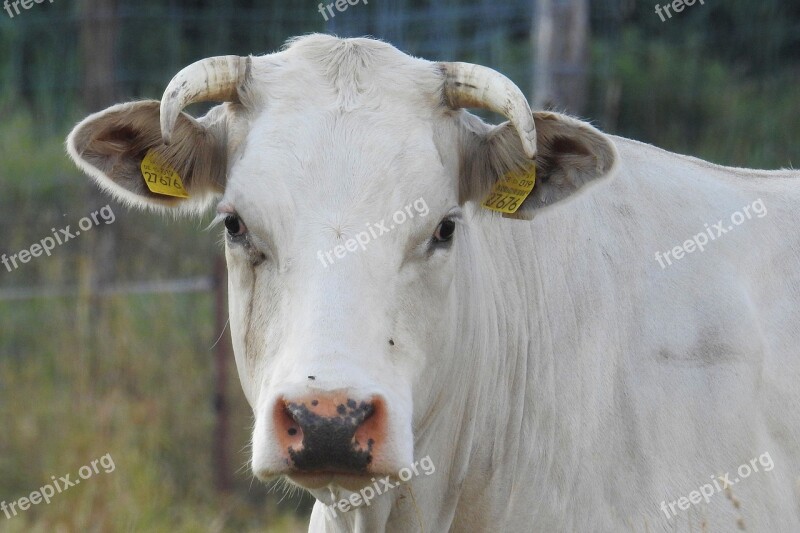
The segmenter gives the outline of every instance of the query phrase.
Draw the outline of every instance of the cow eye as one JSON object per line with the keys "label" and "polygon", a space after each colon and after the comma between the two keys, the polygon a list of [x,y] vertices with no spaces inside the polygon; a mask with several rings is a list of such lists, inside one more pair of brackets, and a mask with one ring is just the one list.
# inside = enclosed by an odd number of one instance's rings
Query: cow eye
{"label": "cow eye", "polygon": [[445,243],[451,240],[453,236],[455,230],[456,224],[454,220],[448,218],[441,221],[435,231],[433,235],[433,239],[434,243]]}
{"label": "cow eye", "polygon": [[245,234],[247,230],[245,225],[237,215],[232,214],[227,216],[224,220],[224,224],[227,231],[229,235],[233,237],[240,236]]}

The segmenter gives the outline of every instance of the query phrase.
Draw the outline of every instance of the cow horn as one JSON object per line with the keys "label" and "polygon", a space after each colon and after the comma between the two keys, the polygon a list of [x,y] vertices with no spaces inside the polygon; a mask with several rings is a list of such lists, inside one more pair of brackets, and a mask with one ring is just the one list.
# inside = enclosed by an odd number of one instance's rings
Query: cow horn
{"label": "cow horn", "polygon": [[184,68],[171,80],[162,97],[160,111],[162,137],[165,144],[169,144],[179,113],[187,106],[193,103],[211,101],[239,101],[239,89],[249,79],[252,58],[230,55],[203,59]]}
{"label": "cow horn", "polygon": [[519,88],[504,75],[492,69],[479,65],[459,62],[439,63],[445,76],[444,91],[445,103],[453,109],[467,107],[484,108],[500,114],[509,119],[519,134],[525,154],[529,159],[534,159],[537,153],[535,124],[531,110],[525,97]]}

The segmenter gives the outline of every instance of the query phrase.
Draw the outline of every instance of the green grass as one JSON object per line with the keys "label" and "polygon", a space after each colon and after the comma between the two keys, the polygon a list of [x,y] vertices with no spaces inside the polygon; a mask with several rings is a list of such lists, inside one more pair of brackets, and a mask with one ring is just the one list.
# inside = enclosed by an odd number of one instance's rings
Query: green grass
{"label": "green grass", "polygon": [[[0,530],[17,531],[157,531],[302,531],[306,522],[291,511],[299,503],[290,499],[278,508],[275,494],[271,495],[241,467],[247,460],[246,445],[249,439],[250,415],[231,361],[229,389],[233,410],[231,448],[235,453],[229,466],[236,480],[233,492],[223,497],[213,487],[211,445],[214,423],[212,403],[212,346],[216,340],[210,295],[115,297],[104,301],[93,311],[87,302],[74,298],[0,304],[0,412],[4,422],[0,450],[0,500],[13,501],[49,482],[51,477],[71,473],[73,480],[80,467],[108,453],[114,458],[115,471],[97,474],[53,498],[49,505],[40,504],[8,521],[0,514]],[[300,513],[308,509],[304,501]]]}
{"label": "green grass", "polygon": [[[593,79],[592,103],[588,112],[606,131],[653,144],[674,152],[696,156],[723,165],[770,169],[796,166],[798,154],[795,140],[800,134],[800,104],[793,88],[798,73],[788,67],[757,78],[747,77],[740,71],[713,58],[699,41],[691,38],[679,43],[653,38],[637,28],[623,32],[619,42],[594,42],[593,59],[598,63],[609,57],[613,58],[609,74]],[[613,111],[608,111],[608,86],[617,86],[619,91]]]}

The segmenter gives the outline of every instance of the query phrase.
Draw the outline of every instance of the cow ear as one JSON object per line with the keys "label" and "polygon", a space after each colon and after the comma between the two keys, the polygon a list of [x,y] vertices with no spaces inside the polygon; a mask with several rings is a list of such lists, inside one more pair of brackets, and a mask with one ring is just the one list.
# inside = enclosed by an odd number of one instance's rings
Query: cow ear
{"label": "cow ear", "polygon": [[[588,124],[563,115],[547,112],[533,113],[537,135],[536,182],[533,190],[516,212],[505,217],[530,220],[541,209],[554,205],[574,195],[591,183],[600,181],[611,173],[617,158],[616,149],[608,137]],[[462,118],[463,132],[462,171],[460,189],[461,200],[482,202],[490,193],[497,180],[511,172],[527,172],[530,168],[530,162],[523,152],[522,144],[514,127],[509,122],[496,126],[489,126],[473,116],[465,114]]]}
{"label": "cow ear", "polygon": [[[116,105],[88,117],[78,124],[67,138],[67,151],[76,164],[102,188],[124,202],[137,207],[162,208],[174,208],[180,211],[195,212],[203,210],[214,197],[224,191],[227,162],[227,116],[225,104],[216,107],[201,119],[197,120],[183,113],[178,117],[171,144],[165,145],[162,140],[160,122],[159,101],[149,100]],[[176,171],[189,198],[185,198],[152,192],[147,185],[141,169],[142,160],[149,154]]]}

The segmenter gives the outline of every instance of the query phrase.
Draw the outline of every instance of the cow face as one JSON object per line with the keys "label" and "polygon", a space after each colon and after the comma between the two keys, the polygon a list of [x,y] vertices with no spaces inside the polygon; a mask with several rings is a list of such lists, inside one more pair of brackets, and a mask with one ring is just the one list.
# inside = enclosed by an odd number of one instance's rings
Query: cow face
{"label": "cow face", "polygon": [[[213,200],[224,232],[229,276],[230,322],[236,360],[243,390],[255,413],[252,468],[263,479],[284,475],[314,492],[334,484],[356,490],[378,475],[395,474],[413,461],[415,430],[431,419],[430,406],[421,401],[446,382],[456,367],[470,364],[471,353],[455,355],[459,332],[459,306],[467,299],[458,294],[456,277],[470,270],[471,251],[482,234],[476,226],[493,218],[472,216],[476,204],[503,174],[537,165],[539,183],[516,216],[529,219],[536,210],[554,204],[611,170],[615,149],[602,134],[582,123],[554,114],[531,114],[518,89],[500,75],[476,66],[432,63],[408,57],[388,45],[365,39],[342,40],[320,35],[300,39],[280,53],[259,58],[214,58],[189,67],[174,79],[161,102],[144,101],[116,106],[81,121],[67,140],[70,155],[100,185],[133,205],[201,212]],[[146,187],[140,168],[142,160],[152,150],[182,177],[189,199],[158,195]],[[482,106],[505,113],[512,121],[493,127],[457,108],[465,105]],[[202,99],[231,99],[197,120],[179,112],[186,103]]]}
{"label": "cow face", "polygon": [[[253,471],[261,478],[287,473],[305,487],[358,483],[375,475],[395,473],[412,462],[413,389],[436,355],[446,353],[454,325],[446,303],[452,301],[453,252],[462,215],[454,182],[438,152],[429,120],[408,116],[386,122],[387,116],[368,110],[341,114],[335,110],[299,111],[289,97],[258,117],[250,128],[242,155],[232,166],[227,187],[217,209],[226,226],[226,253],[229,270],[231,329],[242,384],[256,416],[253,446]],[[299,124],[287,129],[281,124]]]}

